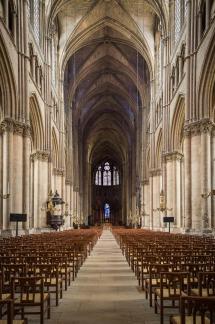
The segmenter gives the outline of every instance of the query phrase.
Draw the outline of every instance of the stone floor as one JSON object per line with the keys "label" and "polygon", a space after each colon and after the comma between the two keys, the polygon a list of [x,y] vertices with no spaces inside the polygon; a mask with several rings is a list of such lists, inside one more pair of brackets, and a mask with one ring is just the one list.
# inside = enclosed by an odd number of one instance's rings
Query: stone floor
{"label": "stone floor", "polygon": [[[137,281],[133,273],[129,267],[116,242],[112,234],[109,230],[104,230],[100,239],[97,243],[91,255],[87,260],[79,272],[78,276],[66,292],[64,291],[63,299],[58,307],[53,306],[51,309],[51,319],[44,322],[48,324],[96,324],[159,324],[159,315],[154,315],[154,309],[149,307],[148,301],[145,300],[145,295],[138,287]],[[39,320],[33,319],[29,321],[29,324],[34,324],[39,323]],[[169,318],[167,315],[164,322],[169,324]]]}

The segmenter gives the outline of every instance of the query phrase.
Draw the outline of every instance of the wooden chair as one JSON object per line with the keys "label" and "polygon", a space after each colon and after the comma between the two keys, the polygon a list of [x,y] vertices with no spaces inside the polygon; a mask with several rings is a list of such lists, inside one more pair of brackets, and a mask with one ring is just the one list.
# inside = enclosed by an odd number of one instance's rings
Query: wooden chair
{"label": "wooden chair", "polygon": [[145,290],[146,298],[147,300],[149,295],[149,303],[151,308],[152,306],[152,297],[155,289],[160,287],[160,276],[161,272],[167,272],[172,271],[172,266],[170,265],[164,264],[166,265],[156,264],[152,264],[150,265],[149,266],[149,276],[145,281]]}
{"label": "wooden chair", "polygon": [[157,259],[156,256],[146,255],[142,256],[144,255],[142,253],[140,264],[139,270],[138,279],[139,284],[143,290],[145,290],[146,282],[145,282],[149,277],[149,268],[150,264],[155,264]]}
{"label": "wooden chair", "polygon": [[215,297],[215,272],[209,272],[205,271],[207,272],[199,272],[198,277],[198,288],[191,289],[191,295],[207,297]]}
{"label": "wooden chair", "polygon": [[[50,295],[48,292],[44,293],[44,282],[42,277],[20,277],[12,279],[15,281],[16,280],[16,285],[17,289],[15,290],[13,298],[14,300],[14,311],[15,315],[17,314],[21,314],[21,318],[24,319],[24,316],[30,314],[40,314],[40,324],[44,324],[44,315],[47,311],[47,318],[50,319]],[[39,308],[39,310],[32,311],[33,306]],[[26,308],[30,308],[30,311],[26,311]],[[18,279],[19,283],[17,283]]]}
{"label": "wooden chair", "polygon": [[[3,283],[3,289],[5,293],[11,293],[11,284],[12,278],[21,277],[26,277],[27,275],[27,268],[28,268],[26,264],[22,264],[16,263],[14,264],[2,264]],[[16,279],[15,281],[15,285],[16,283]]]}
{"label": "wooden chair", "polygon": [[10,290],[11,291],[7,291],[5,294],[4,290],[3,275],[2,271],[0,274],[0,300],[3,301],[7,300],[12,298],[13,292],[13,287],[11,283]]}
{"label": "wooden chair", "polygon": [[[206,268],[206,264],[204,263],[200,263],[194,264],[196,263],[188,263],[190,264],[185,263],[187,264],[182,264],[180,268],[180,271],[184,272],[188,272],[189,274],[190,285],[190,289],[194,289],[197,288],[198,284],[198,277],[200,272],[204,272]],[[186,279],[184,283],[186,284]]]}
{"label": "wooden chair", "polygon": [[3,275],[1,271],[0,278],[0,302],[1,300],[0,308],[0,318],[2,318],[2,317],[5,313],[3,307],[4,309],[4,302],[7,303],[7,300],[11,300],[11,299],[13,295],[13,287],[11,283],[10,290],[11,291],[7,291],[7,293],[4,292],[3,277]]}
{"label": "wooden chair", "polygon": [[[180,306],[180,297],[181,297],[183,293],[188,293],[189,291],[189,273],[183,272],[161,272],[160,277],[160,288],[156,288],[154,292],[154,301],[155,313],[158,313],[158,308],[160,311],[160,323],[163,324],[164,318],[163,320],[164,314],[164,308],[179,308]],[[185,279],[188,284],[184,285]],[[178,306],[177,304],[178,301]]]}
{"label": "wooden chair", "polygon": [[15,320],[14,317],[14,301],[10,299],[6,299],[8,300],[0,300],[0,306],[1,308],[5,306],[6,306],[7,310],[6,311],[6,319],[2,319],[0,320],[0,324],[26,324],[28,323],[27,319],[19,320]]}
{"label": "wooden chair", "polygon": [[181,308],[180,309],[180,314],[176,315],[172,315],[170,318],[170,324],[189,324],[187,323],[194,324],[214,324],[215,322],[215,297],[207,297],[187,296],[181,296],[180,303]]}
{"label": "wooden chair", "polygon": [[61,298],[63,297],[62,278],[59,277],[59,268],[58,264],[38,264],[40,265],[36,265],[36,269],[37,275],[38,275],[43,278],[44,287],[47,292],[56,294],[55,295],[56,305],[57,307],[59,304],[59,298]]}

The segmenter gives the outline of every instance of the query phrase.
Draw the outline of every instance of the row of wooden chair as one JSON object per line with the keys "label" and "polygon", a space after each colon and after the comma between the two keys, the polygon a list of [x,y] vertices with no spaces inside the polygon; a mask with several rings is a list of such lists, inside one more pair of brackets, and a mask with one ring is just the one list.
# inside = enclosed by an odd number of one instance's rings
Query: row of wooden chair
{"label": "row of wooden chair", "polygon": [[45,313],[50,319],[51,309],[51,295],[55,296],[55,305],[59,305],[59,301],[63,296],[63,290],[66,290],[77,275],[78,271],[87,257],[91,252],[96,242],[101,234],[101,230],[96,229],[92,230],[74,230],[55,233],[31,235],[21,237],[4,239],[0,241],[0,313],[3,322],[6,314],[8,317],[7,323],[11,323],[16,323],[16,317],[21,315],[21,320],[16,324],[22,324],[27,323],[27,317],[31,314],[35,314],[40,315],[40,323],[43,324]]}
{"label": "row of wooden chair", "polygon": [[[164,308],[176,308],[180,309],[182,315],[182,302],[185,307],[188,303],[181,300],[182,297],[193,297],[197,303],[197,298],[208,298],[209,306],[213,301],[215,310],[215,305],[214,301],[215,295],[215,240],[211,238],[199,237],[184,235],[180,235],[142,230],[112,229],[113,233],[125,256],[129,264],[137,277],[139,285],[145,292],[146,299],[148,299],[150,307],[154,306],[155,313],[160,313],[160,323],[164,324]],[[206,322],[211,320],[204,316],[203,318]],[[175,318],[171,317],[172,324]],[[213,316],[213,322],[210,323],[215,323],[215,319]],[[188,304],[192,305],[191,300]],[[201,317],[197,317],[199,321]],[[183,308],[183,315],[185,313]],[[179,316],[180,320],[183,318]]]}

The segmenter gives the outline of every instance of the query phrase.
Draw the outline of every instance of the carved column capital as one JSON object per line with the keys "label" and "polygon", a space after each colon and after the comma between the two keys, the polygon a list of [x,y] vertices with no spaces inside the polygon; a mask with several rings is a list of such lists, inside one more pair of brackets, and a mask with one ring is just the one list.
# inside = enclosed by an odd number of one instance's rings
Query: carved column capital
{"label": "carved column capital", "polygon": [[65,182],[65,184],[71,186],[72,184],[72,180],[68,179],[66,179]]}
{"label": "carved column capital", "polygon": [[6,118],[1,122],[0,127],[2,133],[7,132],[13,132],[14,128],[14,123],[13,119],[9,118]]}
{"label": "carved column capital", "polygon": [[23,136],[24,124],[23,124],[19,122],[14,121],[13,129],[13,133],[17,135]]}
{"label": "carved column capital", "polygon": [[28,137],[31,138],[32,136],[32,129],[30,125],[29,124],[25,124],[23,131],[23,135],[24,137]]}
{"label": "carved column capital", "polygon": [[54,175],[63,177],[65,174],[65,170],[62,168],[54,168],[53,171]]}
{"label": "carved column capital", "polygon": [[162,172],[161,168],[158,168],[154,169],[150,169],[149,172],[149,176],[153,177],[154,176],[159,176],[163,173]]}
{"label": "carved column capital", "polygon": [[23,123],[12,118],[5,118],[0,124],[0,133],[9,132],[22,136],[26,136],[30,137],[31,135],[31,129],[30,124],[27,123]]}
{"label": "carved column capital", "polygon": [[215,123],[213,122],[208,118],[205,118],[198,121],[189,123],[184,126],[184,136],[194,136],[199,135],[203,133],[211,133],[215,128]]}
{"label": "carved column capital", "polygon": [[183,154],[177,151],[172,151],[174,152],[168,152],[163,154],[162,159],[164,162],[182,160],[184,156]]}
{"label": "carved column capital", "polygon": [[48,151],[36,151],[35,153],[31,154],[31,160],[34,161],[36,160],[48,162],[49,160],[50,152]]}

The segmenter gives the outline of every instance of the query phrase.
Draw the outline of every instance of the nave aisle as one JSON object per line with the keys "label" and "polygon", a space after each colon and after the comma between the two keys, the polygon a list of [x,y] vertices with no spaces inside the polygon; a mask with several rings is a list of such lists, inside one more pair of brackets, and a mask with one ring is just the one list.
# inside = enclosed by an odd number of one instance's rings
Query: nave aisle
{"label": "nave aisle", "polygon": [[[79,272],[77,278],[63,295],[63,299],[58,307],[52,307],[51,311],[51,320],[46,321],[46,323],[55,324],[149,324],[159,324],[159,316],[155,316],[154,309],[149,307],[148,301],[145,300],[144,293],[139,290],[137,281],[115,240],[112,234],[109,230],[104,230],[102,235],[95,247],[91,255],[87,260]],[[30,321],[30,324],[36,323],[36,321]]]}

